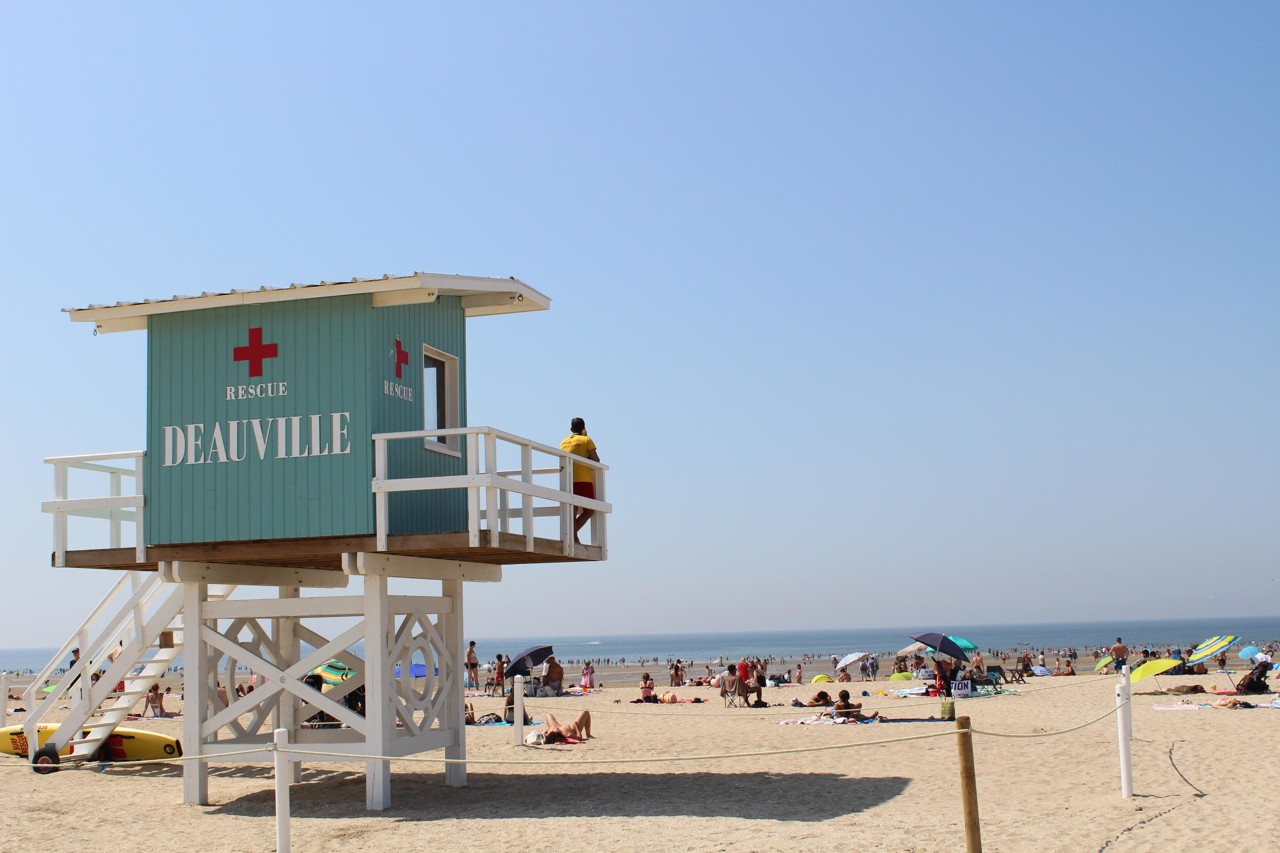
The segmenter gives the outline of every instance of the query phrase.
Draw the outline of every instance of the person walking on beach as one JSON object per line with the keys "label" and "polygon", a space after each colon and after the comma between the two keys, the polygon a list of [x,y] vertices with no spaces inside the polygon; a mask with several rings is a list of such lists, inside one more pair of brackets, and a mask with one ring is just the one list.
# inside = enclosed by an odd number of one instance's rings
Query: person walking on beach
{"label": "person walking on beach", "polygon": [[[584,418],[576,417],[571,420],[571,434],[561,442],[561,448],[568,453],[589,459],[595,462],[600,462],[595,442],[587,435]],[[595,500],[595,473],[592,467],[575,463],[573,467],[573,495]],[[580,530],[594,514],[594,510],[582,508],[575,508],[574,523],[573,529],[575,542],[579,542],[578,535]]]}
{"label": "person walking on beach", "polygon": [[1129,649],[1118,635],[1115,643],[1109,650],[1112,657],[1115,672],[1120,673],[1128,663]]}

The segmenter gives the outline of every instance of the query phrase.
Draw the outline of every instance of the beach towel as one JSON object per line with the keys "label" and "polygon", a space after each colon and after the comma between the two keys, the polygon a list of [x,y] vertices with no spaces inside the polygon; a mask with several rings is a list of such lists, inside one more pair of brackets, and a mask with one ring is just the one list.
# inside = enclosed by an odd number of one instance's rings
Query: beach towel
{"label": "beach towel", "polygon": [[1164,711],[1191,711],[1212,708],[1210,705],[1199,705],[1191,703],[1182,703],[1171,705],[1158,705],[1152,706],[1153,710]]}

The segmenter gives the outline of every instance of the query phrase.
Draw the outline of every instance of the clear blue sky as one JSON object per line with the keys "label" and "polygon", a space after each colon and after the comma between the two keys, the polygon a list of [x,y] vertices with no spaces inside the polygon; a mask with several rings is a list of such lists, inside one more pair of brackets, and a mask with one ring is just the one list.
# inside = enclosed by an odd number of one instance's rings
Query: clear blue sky
{"label": "clear blue sky", "polygon": [[44,456],[144,447],[144,334],[94,336],[61,307],[419,270],[518,277],[554,298],[551,312],[470,322],[470,421],[557,441],[573,415],[585,417],[611,471],[611,560],[597,566],[510,567],[504,584],[469,586],[467,633],[480,636],[768,629],[1274,613],[1280,588],[1280,165],[1280,8],[1272,4],[464,4],[462,10],[388,4],[83,5],[0,3],[0,274],[9,320],[4,336],[4,615],[0,647],[61,644],[115,576],[49,569],[51,473]]}

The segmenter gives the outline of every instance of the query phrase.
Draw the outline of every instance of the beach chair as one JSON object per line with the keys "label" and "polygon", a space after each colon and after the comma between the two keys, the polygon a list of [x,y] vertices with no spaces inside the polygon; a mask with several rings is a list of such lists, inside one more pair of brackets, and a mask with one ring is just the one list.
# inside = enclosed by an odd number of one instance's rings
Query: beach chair
{"label": "beach chair", "polygon": [[748,697],[749,693],[748,685],[736,676],[724,675],[721,680],[720,691],[726,707],[749,707]]}

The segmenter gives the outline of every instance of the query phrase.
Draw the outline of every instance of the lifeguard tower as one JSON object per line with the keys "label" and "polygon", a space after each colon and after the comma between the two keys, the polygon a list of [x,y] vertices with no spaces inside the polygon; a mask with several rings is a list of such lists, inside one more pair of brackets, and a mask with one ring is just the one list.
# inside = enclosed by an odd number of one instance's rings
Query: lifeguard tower
{"label": "lifeguard tower", "polygon": [[[54,566],[119,570],[121,580],[32,683],[26,734],[35,766],[58,763],[58,751],[70,743],[72,758],[87,760],[181,654],[185,696],[182,740],[186,753],[234,762],[266,761],[272,728],[287,728],[292,743],[366,763],[368,808],[390,806],[390,757],[443,749],[447,758],[465,759],[463,606],[465,582],[499,582],[505,564],[605,560],[607,553],[604,466],[498,429],[467,425],[466,318],[549,309],[550,299],[518,280],[420,274],[240,291],[68,309],[72,321],[93,323],[96,333],[147,331],[146,450],[51,458],[56,494],[42,506],[54,519]],[[69,691],[72,711],[40,751],[34,733],[43,716]],[[207,762],[184,764],[184,802],[208,802]],[[588,464],[596,475],[596,500],[573,495],[573,464]],[[336,659],[351,675],[326,690],[307,677]],[[48,695],[37,691],[77,647],[79,658]],[[420,594],[392,594],[387,586],[394,577],[426,581]],[[575,508],[596,511],[579,544],[572,533]],[[90,527],[94,547],[73,547],[70,521]],[[446,784],[465,785],[465,764],[448,764]],[[358,594],[335,594],[355,576],[363,580]],[[70,494],[87,481],[88,495]]]}

